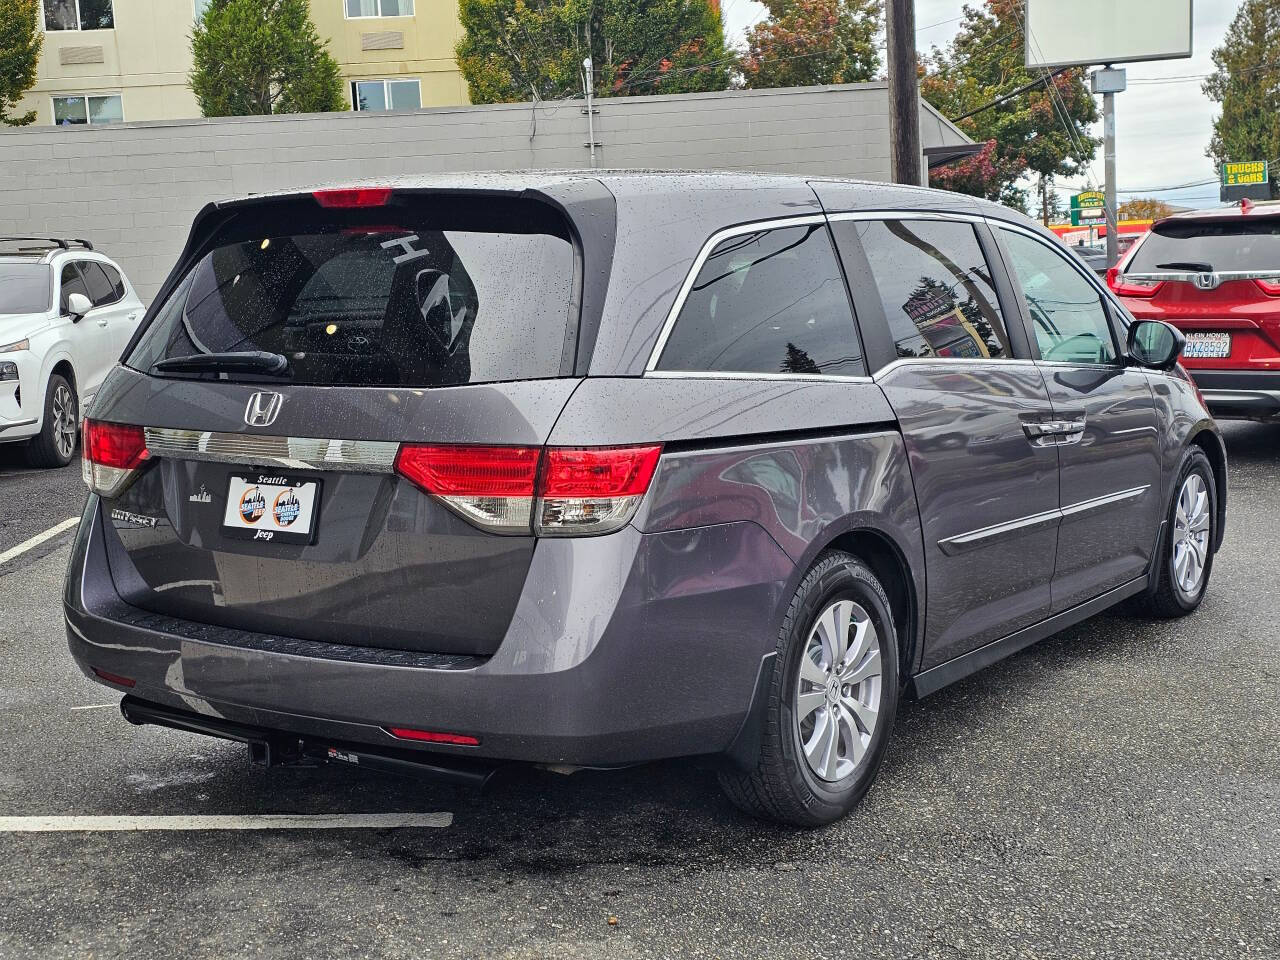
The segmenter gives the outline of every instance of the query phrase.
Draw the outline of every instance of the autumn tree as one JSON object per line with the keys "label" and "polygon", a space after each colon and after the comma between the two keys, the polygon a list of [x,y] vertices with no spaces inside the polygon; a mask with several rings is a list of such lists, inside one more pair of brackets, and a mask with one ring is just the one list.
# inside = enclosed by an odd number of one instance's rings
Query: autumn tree
{"label": "autumn tree", "polygon": [[592,59],[594,87],[598,96],[696,92],[727,89],[733,57],[726,49],[720,10],[708,0],[459,0],[459,17],[465,33],[455,49],[459,66],[468,83],[472,103],[517,102],[531,99],[554,100],[580,93],[582,61]]}
{"label": "autumn tree", "polygon": [[191,37],[194,66],[188,80],[204,116],[229,116],[338,111],[348,109],[339,68],[311,21],[308,0],[211,0],[200,21],[195,24]]}
{"label": "autumn tree", "polygon": [[1215,70],[1203,84],[1204,93],[1221,106],[1221,113],[1215,121],[1207,155],[1219,163],[1264,160],[1270,161],[1272,189],[1276,189],[1280,174],[1275,162],[1280,155],[1280,0],[1245,0],[1228,28],[1223,44],[1212,51]]}
{"label": "autumn tree", "polygon": [[1134,198],[1118,205],[1117,216],[1119,220],[1153,220],[1171,216],[1174,212],[1173,206],[1157,198]]}
{"label": "autumn tree", "polygon": [[881,64],[875,39],[881,23],[882,9],[880,0],[762,0],[768,11],[769,16],[747,33],[747,50],[740,67],[747,88],[760,88],[861,82],[874,79]]}
{"label": "autumn tree", "polygon": [[[981,7],[966,6],[958,34],[945,49],[932,48],[921,83],[922,96],[976,141],[995,144],[984,160],[969,164],[965,175],[930,177],[935,186],[947,180],[963,184],[962,191],[1025,209],[1028,197],[1017,181],[1028,175],[1050,178],[1080,176],[1094,156],[1099,141],[1089,136],[1089,125],[1098,119],[1097,105],[1089,91],[1084,70],[1076,67],[1056,74],[1026,68],[1021,20],[1023,0],[986,0]],[[995,106],[978,109],[1033,81],[1038,85]]]}
{"label": "autumn tree", "polygon": [[0,121],[9,126],[21,126],[33,123],[37,113],[32,109],[22,114],[13,113],[23,97],[35,84],[44,34],[39,30],[38,0],[0,0]]}

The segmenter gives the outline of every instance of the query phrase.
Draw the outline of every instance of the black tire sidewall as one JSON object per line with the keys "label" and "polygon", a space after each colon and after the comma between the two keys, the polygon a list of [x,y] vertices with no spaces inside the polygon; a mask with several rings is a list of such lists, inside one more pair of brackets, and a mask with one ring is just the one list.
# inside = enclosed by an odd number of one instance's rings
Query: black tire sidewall
{"label": "black tire sidewall", "polygon": [[[1191,612],[1199,606],[1207,591],[1214,560],[1214,546],[1218,524],[1218,494],[1212,468],[1207,457],[1199,447],[1192,447],[1185,455],[1174,486],[1166,517],[1168,534],[1162,559],[1163,569],[1162,573],[1167,581],[1169,594],[1184,611]],[[1196,596],[1188,600],[1178,585],[1173,567],[1174,559],[1174,528],[1178,502],[1184,484],[1189,476],[1195,472],[1204,481],[1209,497],[1210,529],[1205,566]]]}
{"label": "black tire sidewall", "polygon": [[[886,595],[872,572],[852,556],[834,555],[818,565],[801,586],[804,593],[794,613],[782,666],[781,686],[777,700],[779,748],[792,787],[818,822],[829,822],[845,814],[863,796],[874,779],[886,751],[896,711],[898,696],[898,646],[896,632]],[[859,767],[844,780],[834,784],[821,780],[811,771],[802,751],[794,715],[798,672],[809,634],[819,615],[832,603],[846,597],[866,610],[876,630],[883,667],[879,716],[866,757]]]}
{"label": "black tire sidewall", "polygon": [[47,384],[43,401],[44,407],[41,431],[27,442],[27,459],[31,465],[42,468],[59,468],[67,466],[74,461],[76,448],[74,443],[69,457],[63,459],[58,449],[54,435],[57,428],[53,415],[54,396],[59,386],[66,386],[76,406],[76,415],[78,421],[80,413],[78,394],[73,384],[60,374],[51,374]]}

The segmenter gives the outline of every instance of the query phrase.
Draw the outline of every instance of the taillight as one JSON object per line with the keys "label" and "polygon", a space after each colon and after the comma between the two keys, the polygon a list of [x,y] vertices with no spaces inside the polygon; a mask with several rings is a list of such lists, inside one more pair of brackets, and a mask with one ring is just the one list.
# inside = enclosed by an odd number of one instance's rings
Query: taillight
{"label": "taillight", "polygon": [[396,471],[476,525],[495,533],[564,536],[600,534],[616,531],[631,520],[649,486],[662,450],[658,445],[597,448],[547,448],[403,444],[397,454]]}
{"label": "taillight", "polygon": [[1120,272],[1118,267],[1110,267],[1106,275],[1106,281],[1111,290],[1119,296],[1139,298],[1149,298],[1154,296],[1163,285],[1164,281],[1148,279],[1125,278]]}
{"label": "taillight", "polygon": [[109,423],[87,419],[83,422],[82,439],[82,474],[84,481],[91,491],[107,498],[115,498],[132,482],[142,464],[149,458],[143,428],[139,426]]}
{"label": "taillight", "polygon": [[321,207],[333,209],[348,209],[386,206],[392,196],[392,189],[388,187],[360,187],[356,188],[325,189],[312,192],[313,197]]}
{"label": "taillight", "polygon": [[137,684],[134,679],[115,674],[95,667],[92,667],[93,673],[99,678],[109,683],[128,688],[132,688]]}
{"label": "taillight", "polygon": [[441,500],[467,519],[491,531],[503,533],[529,533],[540,452],[538,448],[508,447],[412,445],[401,445],[396,461],[396,471]]}
{"label": "taillight", "polygon": [[1255,279],[1254,282],[1263,292],[1269,296],[1280,296],[1280,279],[1275,278],[1269,279]]}
{"label": "taillight", "polygon": [[538,533],[553,536],[566,536],[610,532],[620,528],[630,521],[648,488],[661,454],[660,445],[607,448],[551,448],[547,450],[541,482],[536,524]]}

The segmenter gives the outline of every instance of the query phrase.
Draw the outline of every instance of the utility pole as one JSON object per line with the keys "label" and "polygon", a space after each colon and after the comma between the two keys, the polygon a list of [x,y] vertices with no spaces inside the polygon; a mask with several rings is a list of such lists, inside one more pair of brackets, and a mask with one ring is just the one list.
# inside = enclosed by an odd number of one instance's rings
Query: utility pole
{"label": "utility pole", "polygon": [[920,132],[919,91],[917,68],[914,0],[886,0],[886,30],[889,104],[889,131],[892,174],[895,183],[922,185],[924,181]]}
{"label": "utility pole", "polygon": [[1103,95],[1104,168],[1105,184],[1104,214],[1107,222],[1106,261],[1108,268],[1115,266],[1118,260],[1118,225],[1116,179],[1116,128],[1114,95],[1127,89],[1127,75],[1125,69],[1114,69],[1109,65],[1091,74],[1091,92]]}
{"label": "utility pole", "polygon": [[594,95],[593,62],[589,57],[583,60],[583,72],[584,92],[586,104],[586,112],[588,119],[588,128],[591,169],[597,168],[596,141],[594,131]]}

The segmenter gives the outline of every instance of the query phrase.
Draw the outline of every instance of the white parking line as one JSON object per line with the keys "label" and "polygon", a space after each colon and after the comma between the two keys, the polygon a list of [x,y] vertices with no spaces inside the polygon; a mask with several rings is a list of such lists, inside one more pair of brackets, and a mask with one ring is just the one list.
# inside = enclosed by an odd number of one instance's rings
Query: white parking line
{"label": "white parking line", "polygon": [[73,711],[79,711],[99,709],[110,708],[115,708],[119,706],[119,703],[108,703],[106,704],[84,705],[70,707],[69,709]]}
{"label": "white parking line", "polygon": [[216,815],[168,816],[32,816],[0,817],[0,833],[174,831],[239,830],[442,828],[450,827],[454,818],[450,811],[420,814]]}
{"label": "white parking line", "polygon": [[8,550],[0,553],[0,565],[39,545],[75,525],[79,521],[79,517],[71,517],[49,529]]}

